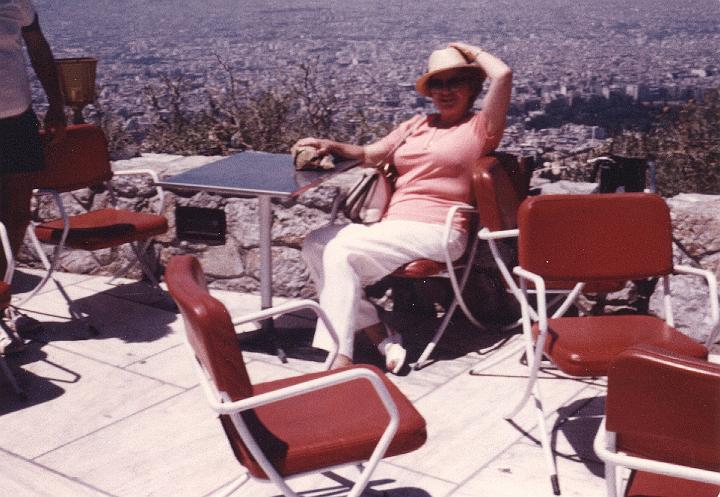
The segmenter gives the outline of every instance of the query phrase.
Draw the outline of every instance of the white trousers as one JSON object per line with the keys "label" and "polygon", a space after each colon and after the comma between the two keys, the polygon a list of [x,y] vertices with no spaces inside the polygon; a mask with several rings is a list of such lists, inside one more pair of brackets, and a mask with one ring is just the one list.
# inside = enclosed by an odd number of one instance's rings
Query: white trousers
{"label": "white trousers", "polygon": [[[329,225],[309,233],[303,243],[302,254],[318,291],[320,304],[337,332],[339,339],[339,353],[352,358],[355,332],[380,322],[376,307],[365,298],[364,287],[378,281],[406,263],[419,259],[444,260],[443,243],[444,226],[420,222],[392,220],[369,225],[356,224],[340,225]],[[453,260],[461,256],[467,241],[467,234],[453,229],[450,239],[449,251]],[[333,348],[332,338],[322,322],[318,321],[312,346],[328,350]]]}

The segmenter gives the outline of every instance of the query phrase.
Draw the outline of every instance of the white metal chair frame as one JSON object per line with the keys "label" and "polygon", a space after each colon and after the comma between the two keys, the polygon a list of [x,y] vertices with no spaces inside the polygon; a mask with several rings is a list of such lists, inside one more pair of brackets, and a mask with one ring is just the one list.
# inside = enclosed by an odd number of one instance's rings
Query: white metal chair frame
{"label": "white metal chair frame", "polygon": [[[15,263],[10,243],[8,237],[6,229],[3,223],[0,223],[0,243],[6,259],[6,270],[3,276],[3,282],[10,285],[14,274]],[[25,398],[25,393],[17,381],[14,375],[10,369],[4,356],[0,354],[0,368],[14,390],[21,398]],[[8,307],[9,315],[9,319],[15,319],[14,313],[11,307]]]}
{"label": "white metal chair frame", "polygon": [[[30,293],[24,296],[14,305],[19,307],[39,293],[53,276],[59,264],[59,257],[65,248],[65,243],[70,230],[69,217],[59,192],[53,189],[35,189],[35,195],[51,195],[63,221],[63,230],[59,242],[54,245],[52,260],[49,260],[42,247],[41,243],[35,233],[35,228],[39,223],[32,222],[28,227],[27,232],[35,251],[46,271],[41,280]],[[159,283],[144,258],[145,251],[151,242],[151,238],[142,242],[131,242],[131,247],[136,257],[110,277],[110,282],[127,273],[134,265],[139,263],[143,272],[152,284],[157,287]],[[157,204],[157,211],[153,214],[161,214],[164,203],[164,190],[157,184],[159,179],[155,171],[148,169],[135,169],[133,170],[114,171],[113,176],[147,175],[151,177],[156,190]],[[116,205],[117,198],[112,187],[112,179],[105,182],[112,207]],[[71,313],[75,318],[80,317],[73,309],[71,304]]]}
{"label": "white metal chair frame", "polygon": [[[444,261],[447,269],[443,272],[429,277],[433,278],[440,277],[449,279],[453,293],[453,299],[444,314],[441,322],[433,337],[423,351],[418,359],[412,366],[414,370],[419,370],[427,364],[429,357],[444,334],[456,310],[459,306],[467,318],[473,325],[482,330],[487,329],[469,308],[463,296],[463,292],[472,270],[477,251],[478,243],[477,237],[469,237],[465,255],[459,259],[463,262],[456,265],[449,252],[450,237],[452,230],[452,222],[458,212],[465,212],[477,214],[477,209],[467,206],[454,206],[448,211],[444,225],[443,245]],[[459,270],[460,278],[456,277]]]}
{"label": "white metal chair frame", "polygon": [[616,467],[620,467],[702,482],[716,485],[720,485],[720,472],[718,472],[639,457],[626,454],[617,450],[616,443],[616,433],[607,430],[603,419],[595,438],[593,447],[595,452],[605,463],[605,473],[608,497],[617,497],[621,479]]}
{"label": "white metal chair frame", "polygon": [[[496,241],[504,239],[515,238],[519,237],[519,229],[514,229],[495,231],[491,231],[484,226],[478,233],[478,238],[487,242],[494,260],[500,272],[509,292],[516,298],[518,302],[522,302],[522,291],[513,277],[507,265],[503,259]],[[553,306],[559,302],[574,290],[551,290],[546,293],[558,294],[547,304]],[[553,314],[553,318],[564,314],[580,292],[569,302],[567,306],[559,309]],[[531,318],[535,321],[539,320],[537,313],[531,306],[529,310]],[[522,317],[517,322],[509,325],[505,328],[511,329],[522,324]]]}
{"label": "white metal chair frame", "polygon": [[[368,370],[362,369],[345,370],[337,373],[233,402],[228,397],[225,392],[218,391],[201,364],[196,360],[196,369],[210,406],[216,413],[229,415],[243,442],[271,482],[279,488],[285,497],[301,497],[289,487],[285,478],[278,473],[262,451],[240,415],[242,412],[281,400],[362,378],[369,381],[383,404],[390,418],[386,428],[368,461],[358,461],[354,463],[362,473],[348,493],[348,497],[357,497],[361,495],[375,469],[386,452],[399,426],[399,412],[390,394],[380,378]],[[235,326],[246,323],[261,320],[304,309],[310,309],[323,321],[335,343],[335,349],[330,352],[323,366],[328,371],[337,354],[338,340],[335,330],[319,304],[311,300],[302,300],[283,304],[245,315],[232,321]],[[221,495],[226,497],[232,494],[252,477],[247,471],[228,486]],[[195,354],[186,338],[186,345],[194,359]],[[304,475],[293,475],[293,478]],[[322,470],[334,469],[329,467]]]}
{"label": "white metal chair frame", "polygon": [[[459,259],[465,263],[457,265],[457,261],[453,261],[449,251],[450,238],[453,227],[453,221],[458,212],[465,212],[477,215],[477,209],[470,206],[452,206],[448,212],[444,223],[443,238],[443,251],[446,268],[443,272],[429,276],[427,278],[445,278],[449,279],[453,293],[453,299],[447,309],[434,335],[417,360],[412,366],[413,370],[418,370],[427,365],[429,357],[444,334],[450,323],[451,319],[458,307],[462,310],[466,317],[473,325],[482,330],[487,329],[476,316],[472,313],[463,296],[463,291],[470,276],[477,251],[478,241],[477,237],[469,237],[465,255]],[[330,224],[335,221],[343,196],[337,193],[330,214]],[[457,274],[458,270],[460,274],[459,279]]]}
{"label": "white metal chair frame", "polygon": [[[503,416],[510,421],[524,406],[530,397],[534,397],[543,454],[555,495],[560,495],[556,464],[553,456],[540,389],[537,379],[548,331],[547,303],[544,278],[520,267],[516,267],[512,270],[520,279],[521,286],[520,299],[522,315],[523,333],[525,341],[526,353],[530,370],[527,384],[522,396],[516,406]],[[720,310],[718,304],[717,277],[710,271],[677,264],[673,269],[674,273],[700,276],[704,277],[708,286],[708,302],[710,318],[716,331],[709,335],[705,343],[709,347],[714,341],[720,328]],[[670,278],[665,274],[662,278],[663,284],[663,318],[669,326],[674,326],[670,285]],[[539,337],[534,341],[532,334],[532,307],[529,302],[527,280],[531,280],[535,288],[537,307],[534,311],[538,318]],[[575,286],[552,317],[561,316],[572,304],[585,286],[582,281]]]}

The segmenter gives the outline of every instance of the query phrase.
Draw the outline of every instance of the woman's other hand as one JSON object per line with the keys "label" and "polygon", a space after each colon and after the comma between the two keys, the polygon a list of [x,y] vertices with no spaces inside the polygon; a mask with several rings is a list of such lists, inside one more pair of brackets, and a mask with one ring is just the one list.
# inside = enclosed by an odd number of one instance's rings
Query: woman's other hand
{"label": "woman's other hand", "polygon": [[297,141],[294,147],[312,147],[316,149],[320,155],[326,155],[332,153],[332,141],[330,140],[311,137],[307,137]]}
{"label": "woman's other hand", "polygon": [[50,137],[51,139],[50,144],[54,146],[61,142],[65,138],[66,132],[66,119],[63,106],[51,105],[46,113],[44,121],[44,128]]}
{"label": "woman's other hand", "polygon": [[337,157],[341,157],[349,159],[357,159],[363,161],[365,157],[364,149],[362,146],[338,142],[331,140],[311,137],[307,137],[297,141],[294,147],[305,146],[316,148],[320,155],[324,155],[331,154]]}

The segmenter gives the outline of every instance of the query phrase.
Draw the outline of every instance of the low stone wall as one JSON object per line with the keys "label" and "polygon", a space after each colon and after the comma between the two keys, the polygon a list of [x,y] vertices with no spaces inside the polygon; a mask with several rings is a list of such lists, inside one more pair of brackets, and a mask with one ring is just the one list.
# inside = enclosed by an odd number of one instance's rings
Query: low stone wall
{"label": "low stone wall", "polygon": [[[689,265],[710,270],[720,279],[720,195],[681,194],[667,200],[671,213],[673,228],[675,264]],[[703,340],[712,332],[708,314],[708,292],[703,279],[696,276],[674,275],[671,279],[671,287],[673,294],[673,313],[676,326],[697,340]],[[650,312],[657,315],[663,315],[662,284],[653,281],[628,283],[623,291],[601,296],[582,296],[581,301],[585,310],[590,313],[609,312],[625,313],[630,312]],[[590,193],[597,185],[593,183],[580,183],[562,180],[553,183],[547,182],[539,184],[543,194],[566,193]]]}
{"label": "low stone wall", "polygon": [[[199,258],[212,287],[247,292],[259,291],[259,258],[258,202],[255,197],[239,198],[234,196],[199,193],[166,191],[162,213],[168,218],[170,228],[167,233],[155,239],[152,248],[158,272],[173,255],[191,253]],[[356,180],[359,171],[349,171],[335,177],[318,187],[305,192],[297,198],[284,201],[273,199],[273,290],[275,295],[290,297],[313,297],[315,293],[300,254],[303,239],[308,232],[328,223],[333,201],[339,190],[346,188]],[[177,239],[175,227],[175,206],[198,207],[224,210],[227,223],[226,242],[222,245],[189,242]],[[130,248],[125,247],[94,252],[76,251],[65,251],[61,257],[60,270],[88,274],[113,274],[130,256]],[[189,157],[160,154],[149,154],[129,160],[116,161],[113,165],[114,170],[152,169],[162,178],[177,174],[220,158],[195,156]],[[158,200],[148,175],[135,177],[117,176],[113,184],[119,207],[144,210],[156,207]],[[71,214],[107,206],[110,199],[107,191],[87,189],[62,195]],[[35,203],[32,214],[36,220],[56,218],[59,214],[49,198]],[[40,267],[40,262],[27,242],[17,257],[21,266]],[[142,278],[140,270],[136,267],[128,276]],[[341,214],[337,222],[344,221]]]}
{"label": "low stone wall", "polygon": [[[675,243],[674,252],[676,264],[682,264],[711,270],[720,280],[720,195],[680,194],[667,200],[670,206]],[[707,294],[700,278],[695,276],[678,275],[671,277],[671,288],[677,304],[674,308],[675,325],[689,334],[698,339],[706,338],[711,330],[706,313],[707,305]],[[658,314],[662,307],[661,292],[657,289],[651,299],[650,309]]]}
{"label": "low stone wall", "polygon": [[[255,293],[259,288],[258,206],[255,198],[241,198],[203,193],[166,192],[163,212],[169,220],[170,231],[155,240],[152,249],[159,273],[172,255],[191,253],[200,259],[212,287]],[[300,254],[303,238],[308,232],[329,222],[332,202],[338,191],[353,183],[360,171],[352,171],[342,174],[292,200],[273,202],[273,290],[275,295],[291,297],[314,297],[315,292]],[[720,278],[720,196],[682,194],[667,201],[671,208],[676,241],[676,262],[700,266],[712,270]],[[225,245],[214,245],[177,240],[175,228],[175,206],[201,207],[223,209],[227,220],[227,236]],[[705,295],[693,277],[677,276],[672,279],[679,300],[676,310],[676,323],[691,335],[698,337],[707,336],[709,329],[703,318]],[[127,247],[90,253],[81,251],[66,251],[61,260],[61,270],[90,274],[111,274],[128,259]],[[217,157],[187,157],[159,154],[148,154],[141,157],[114,163],[114,170],[153,169],[162,177],[173,175],[216,159]],[[158,203],[150,181],[119,177],[114,184],[120,206],[133,209],[146,209]],[[88,190],[63,195],[72,213],[107,205],[108,192]],[[544,193],[589,193],[595,184],[559,181],[552,183],[537,184]],[[607,296],[604,306],[621,310],[639,293],[637,288],[629,288],[619,294]],[[35,219],[46,219],[57,216],[56,211],[46,200],[35,204],[34,213]],[[18,255],[19,265],[39,267],[39,261],[27,244]],[[651,311],[659,313],[660,305],[657,289],[652,296],[639,295],[641,301],[647,297]],[[129,276],[140,278],[140,271],[136,269]]]}

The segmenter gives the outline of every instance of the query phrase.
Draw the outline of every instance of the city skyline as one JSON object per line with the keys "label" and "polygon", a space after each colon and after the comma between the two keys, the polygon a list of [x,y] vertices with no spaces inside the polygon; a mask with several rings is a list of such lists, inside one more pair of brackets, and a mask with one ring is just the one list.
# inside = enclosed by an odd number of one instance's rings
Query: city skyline
{"label": "city skyline", "polygon": [[513,103],[522,112],[536,112],[551,101],[595,94],[607,98],[613,92],[648,98],[687,99],[703,88],[718,88],[720,79],[717,55],[720,44],[720,1],[697,0],[681,3],[648,0],[624,1],[498,0],[494,1],[464,0],[454,2],[349,0],[250,1],[210,0],[203,2],[161,0],[150,3],[136,0],[74,0],[59,2],[35,0],[41,21],[57,57],[94,56],[98,58],[98,82],[103,100],[122,117],[143,125],[148,104],[143,88],[158,82],[163,75],[184,75],[196,92],[196,105],[205,105],[204,90],[223,92],[229,83],[216,58],[221,57],[250,94],[255,90],[282,85],[303,62],[317,61],[319,83],[333,90],[349,110],[361,106],[377,120],[392,123],[425,108],[426,104],[413,90],[414,80],[423,72],[428,52],[458,38],[476,44],[504,59],[515,71]]}

